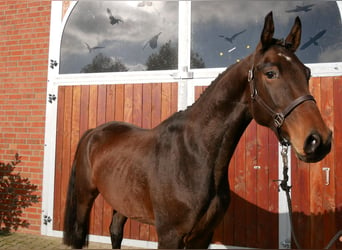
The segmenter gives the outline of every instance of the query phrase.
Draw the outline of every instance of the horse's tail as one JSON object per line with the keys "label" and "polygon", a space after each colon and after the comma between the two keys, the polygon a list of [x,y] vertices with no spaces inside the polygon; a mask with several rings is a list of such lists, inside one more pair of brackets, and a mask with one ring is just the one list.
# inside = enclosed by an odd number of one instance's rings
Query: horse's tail
{"label": "horse's tail", "polygon": [[[65,206],[64,223],[63,243],[69,246],[77,248],[82,248],[82,246],[87,245],[87,237],[89,230],[89,218],[85,218],[87,221],[81,224],[86,228],[80,229],[77,223],[77,212],[78,214],[77,205],[78,207],[77,200],[77,196],[75,184],[76,178],[76,167],[78,163],[78,159],[80,159],[79,154],[89,153],[87,152],[81,152],[80,148],[83,143],[89,143],[85,139],[88,134],[93,130],[91,129],[85,132],[79,141],[74,158],[72,166],[71,173],[68,186],[67,197]],[[86,146],[86,150],[88,151],[88,146]]]}

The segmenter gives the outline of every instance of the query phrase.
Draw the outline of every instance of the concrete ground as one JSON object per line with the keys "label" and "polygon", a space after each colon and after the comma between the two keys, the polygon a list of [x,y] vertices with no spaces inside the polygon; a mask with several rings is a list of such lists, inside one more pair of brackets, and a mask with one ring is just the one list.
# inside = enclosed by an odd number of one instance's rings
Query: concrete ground
{"label": "concrete ground", "polygon": [[[14,233],[7,236],[3,235],[0,235],[0,249],[71,249],[63,244],[61,238],[45,236],[36,235],[19,233]],[[88,249],[111,249],[111,245],[109,244],[97,243],[89,242]]]}

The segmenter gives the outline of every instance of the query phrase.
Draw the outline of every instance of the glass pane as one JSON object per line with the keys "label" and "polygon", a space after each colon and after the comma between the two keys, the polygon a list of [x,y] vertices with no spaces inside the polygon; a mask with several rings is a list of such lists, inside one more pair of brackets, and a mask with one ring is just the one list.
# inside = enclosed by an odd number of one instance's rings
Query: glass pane
{"label": "glass pane", "polygon": [[72,12],[65,27],[62,39],[61,47],[60,74],[75,73],[110,72],[127,71],[162,70],[175,69],[179,66],[177,65],[178,49],[178,2],[172,1],[168,2],[164,1],[79,1]]}
{"label": "glass pane", "polygon": [[[342,62],[341,23],[341,17],[336,2],[330,1],[316,1],[312,3],[305,1],[239,1],[196,1],[192,2],[192,50],[202,58],[207,68],[220,67],[225,67],[238,61],[253,52],[259,40],[264,21],[265,15],[272,9],[275,23],[275,37],[280,38],[286,37],[294,22],[295,17],[300,16],[302,23],[302,39],[301,46],[297,52],[298,57],[305,63]],[[195,64],[191,68],[197,68]]]}

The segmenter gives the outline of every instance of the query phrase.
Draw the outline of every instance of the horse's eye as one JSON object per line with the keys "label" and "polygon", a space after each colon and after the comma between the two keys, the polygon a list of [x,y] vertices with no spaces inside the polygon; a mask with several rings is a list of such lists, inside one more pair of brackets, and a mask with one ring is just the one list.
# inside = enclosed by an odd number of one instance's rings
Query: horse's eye
{"label": "horse's eye", "polygon": [[273,71],[269,71],[265,73],[266,77],[269,79],[273,79],[277,78],[277,73]]}

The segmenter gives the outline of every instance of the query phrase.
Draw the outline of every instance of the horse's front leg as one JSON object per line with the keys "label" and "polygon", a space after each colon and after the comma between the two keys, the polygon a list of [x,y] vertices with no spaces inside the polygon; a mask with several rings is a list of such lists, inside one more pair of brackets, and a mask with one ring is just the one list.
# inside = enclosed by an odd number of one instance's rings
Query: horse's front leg
{"label": "horse's front leg", "polygon": [[171,230],[160,232],[158,232],[158,248],[161,249],[182,249],[184,248],[183,237],[179,236],[175,230],[171,229]]}
{"label": "horse's front leg", "polygon": [[164,220],[166,219],[162,216],[155,216],[157,217],[155,225],[158,237],[158,248],[161,249],[180,249],[184,248],[184,240],[183,242],[184,235],[180,235],[178,231],[177,233],[175,221],[169,220],[170,219]]}
{"label": "horse's front leg", "polygon": [[123,237],[123,232],[124,226],[127,220],[127,217],[113,210],[113,214],[112,221],[109,228],[110,232],[112,247],[113,249],[117,249],[121,248],[121,244]]}
{"label": "horse's front leg", "polygon": [[185,244],[185,248],[190,249],[207,249],[209,246],[211,242],[213,235],[213,231],[207,231],[209,232],[204,232],[201,234],[193,235]]}

